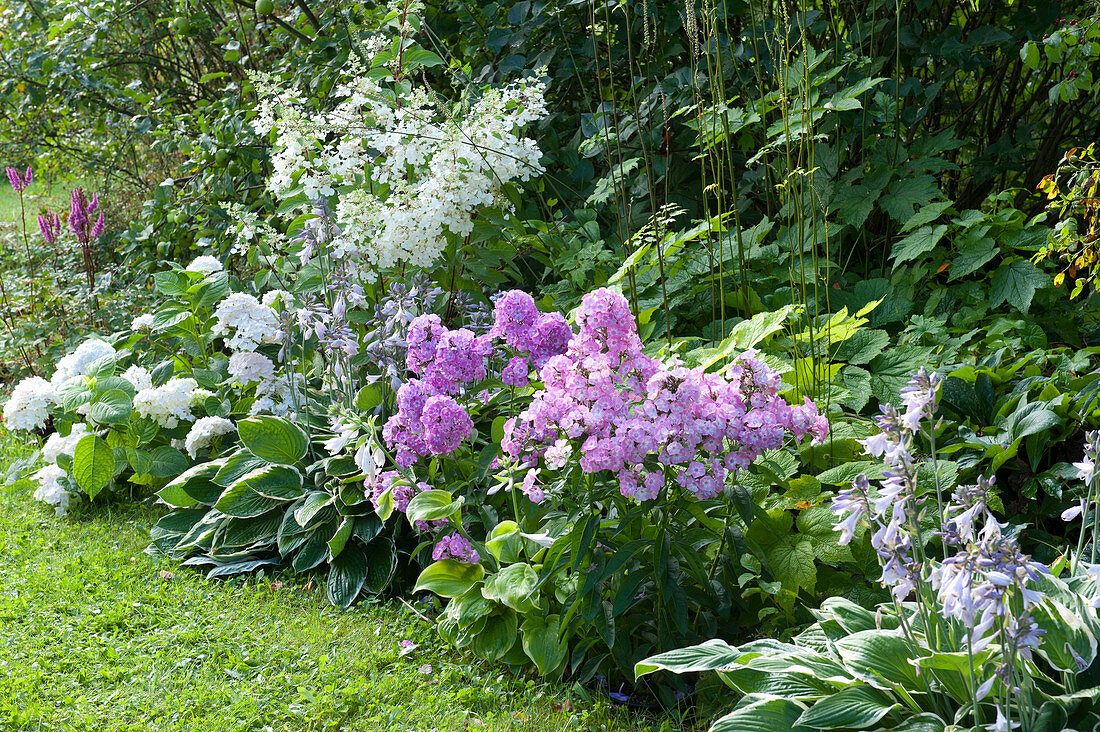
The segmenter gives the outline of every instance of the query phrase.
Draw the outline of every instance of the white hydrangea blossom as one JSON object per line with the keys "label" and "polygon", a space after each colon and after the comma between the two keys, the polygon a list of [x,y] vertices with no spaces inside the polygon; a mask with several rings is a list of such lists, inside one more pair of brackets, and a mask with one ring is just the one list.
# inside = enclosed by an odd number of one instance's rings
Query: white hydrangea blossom
{"label": "white hydrangea blossom", "polygon": [[233,432],[236,428],[232,421],[224,418],[213,416],[199,418],[192,427],[185,440],[185,449],[192,458],[196,457],[198,452],[209,447],[215,437]]}
{"label": "white hydrangea blossom", "polygon": [[223,271],[224,267],[221,261],[211,256],[203,255],[195,258],[187,267],[187,271],[198,272],[206,275],[217,272]]}
{"label": "white hydrangea blossom", "polygon": [[55,465],[47,465],[36,472],[33,476],[34,481],[39,484],[33,495],[34,499],[44,502],[55,507],[56,513],[61,516],[65,513],[71,502],[71,494],[59,481],[68,475],[65,470]]}
{"label": "white hydrangea blossom", "polygon": [[40,377],[32,376],[21,380],[4,406],[3,413],[4,422],[9,430],[18,431],[30,431],[44,427],[50,415],[50,408],[58,402],[56,385]]}
{"label": "white hydrangea blossom", "polygon": [[88,367],[93,363],[103,357],[116,355],[115,349],[109,344],[99,338],[91,338],[83,343],[73,352],[61,358],[57,363],[55,372],[51,380],[53,384],[59,385],[75,376],[84,375]]}
{"label": "white hydrangea blossom", "polygon": [[131,323],[131,330],[143,332],[147,332],[152,330],[154,323],[154,315],[150,313],[145,313],[134,318]]}
{"label": "white hydrangea blossom", "polygon": [[150,372],[146,368],[136,365],[132,365],[122,374],[122,378],[131,383],[137,392],[152,388],[152,380]]}
{"label": "white hydrangea blossom", "polygon": [[56,432],[50,435],[43,447],[41,453],[43,461],[48,465],[56,465],[58,456],[63,454],[73,458],[76,446],[80,439],[89,433],[86,423],[78,423],[73,425],[69,435],[64,437]]}
{"label": "white hydrangea blossom", "polygon": [[195,419],[190,409],[196,398],[197,381],[190,378],[172,378],[162,386],[139,391],[134,398],[134,407],[140,416],[152,419],[162,426],[170,429],[176,427],[180,421],[190,421]]}
{"label": "white hydrangea blossom", "polygon": [[244,385],[253,382],[264,382],[274,379],[275,373],[275,365],[271,360],[259,353],[246,351],[239,351],[230,357],[228,365],[228,372],[234,382]]}
{"label": "white hydrangea blossom", "polygon": [[289,292],[279,289],[275,289],[265,292],[262,296],[261,303],[266,306],[274,309],[277,305],[287,310],[294,302],[293,296]]}
{"label": "white hydrangea blossom", "polygon": [[[436,96],[420,88],[395,105],[358,61],[349,66],[349,80],[334,87],[333,96],[341,101],[330,113],[307,117],[288,97],[286,90],[271,88],[269,80],[257,80],[263,100],[256,128],[262,133],[274,128],[277,140],[268,187],[283,199],[302,188],[309,201],[333,195],[336,186],[352,186],[354,190],[341,196],[334,213],[339,232],[330,245],[337,258],[361,254],[375,267],[388,268],[403,262],[424,267],[433,263],[445,248],[448,234],[461,237],[471,233],[477,211],[494,203],[508,208],[499,191],[502,184],[512,180],[526,180],[542,172],[541,153],[533,140],[519,135],[520,128],[548,115],[545,99],[546,84],[533,78],[486,92],[476,102],[457,113],[443,107]],[[381,189],[389,191],[383,197],[374,194]]]}
{"label": "white hydrangea blossom", "polygon": [[214,313],[216,321],[212,327],[212,331],[225,337],[228,346],[235,351],[254,351],[261,343],[272,343],[278,340],[279,328],[275,311],[247,293],[232,293],[219,303]]}
{"label": "white hydrangea blossom", "polygon": [[304,386],[304,378],[296,372],[293,376],[293,384],[286,376],[280,376],[268,381],[262,382],[256,387],[256,397],[249,412],[251,416],[262,414],[271,414],[277,416],[288,416],[293,414],[295,401],[295,393],[300,394]]}

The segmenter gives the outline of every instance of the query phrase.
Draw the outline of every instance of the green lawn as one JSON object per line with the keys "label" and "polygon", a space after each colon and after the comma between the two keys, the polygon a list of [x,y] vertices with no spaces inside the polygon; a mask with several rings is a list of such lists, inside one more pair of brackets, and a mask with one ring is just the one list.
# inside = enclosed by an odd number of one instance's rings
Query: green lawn
{"label": "green lawn", "polygon": [[[202,730],[206,732],[336,730],[678,730],[678,725],[628,715],[624,710],[583,701],[586,692],[541,682],[455,652],[436,638],[431,627],[401,603],[362,604],[345,613],[325,605],[321,591],[303,578],[266,576],[212,583],[186,568],[144,556],[147,530],[159,516],[156,507],[127,504],[102,505],[59,520],[48,508],[31,500],[27,482],[0,488],[0,730],[112,731],[117,730]],[[29,449],[11,435],[0,433],[0,476],[9,461]],[[402,651],[402,640],[413,641],[415,648]]]}

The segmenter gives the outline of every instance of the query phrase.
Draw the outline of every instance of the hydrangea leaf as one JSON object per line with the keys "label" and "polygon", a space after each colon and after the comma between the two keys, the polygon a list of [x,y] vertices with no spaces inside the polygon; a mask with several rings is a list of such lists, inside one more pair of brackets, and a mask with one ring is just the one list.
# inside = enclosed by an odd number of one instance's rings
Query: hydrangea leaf
{"label": "hydrangea leaf", "polygon": [[102,439],[92,433],[81,438],[75,449],[73,461],[73,475],[78,486],[93,499],[110,483],[114,475],[115,461],[113,449]]}

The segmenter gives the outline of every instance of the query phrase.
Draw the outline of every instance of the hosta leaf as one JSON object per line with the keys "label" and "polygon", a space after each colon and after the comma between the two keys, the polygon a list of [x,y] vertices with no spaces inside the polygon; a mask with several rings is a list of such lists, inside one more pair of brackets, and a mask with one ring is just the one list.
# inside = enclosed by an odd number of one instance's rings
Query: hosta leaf
{"label": "hosta leaf", "polygon": [[441,490],[428,490],[418,494],[411,499],[406,509],[406,514],[410,524],[419,521],[429,521],[448,518],[456,513],[463,503],[462,496],[455,500],[449,492]]}
{"label": "hosta leaf", "polygon": [[739,708],[719,719],[711,726],[709,732],[791,732],[798,729],[793,723],[805,712],[805,707],[790,699],[770,698],[753,700],[754,696],[745,698],[750,701]]}
{"label": "hosta leaf", "polygon": [[730,667],[743,653],[720,639],[712,639],[694,646],[677,649],[656,655],[635,664],[635,678],[660,670],[670,671],[674,673],[694,673]]}
{"label": "hosta leaf", "polygon": [[882,679],[912,688],[918,684],[916,671],[910,661],[913,657],[913,651],[908,641],[896,632],[890,631],[869,630],[856,633],[837,641],[836,648],[847,666],[868,680],[876,681]]}
{"label": "hosta leaf", "polygon": [[332,559],[326,585],[326,593],[330,602],[337,607],[346,608],[352,604],[362,588],[367,578],[369,564],[361,545],[354,542],[344,547],[340,554]]}
{"label": "hosta leaf", "polygon": [[453,598],[463,594],[484,577],[484,571],[480,564],[470,564],[459,562],[453,559],[444,559],[429,565],[419,576],[413,591],[418,592],[424,590],[432,592],[443,597]]}
{"label": "hosta leaf", "polygon": [[368,571],[363,587],[363,591],[375,595],[382,593],[389,584],[396,568],[397,557],[394,543],[391,538],[372,540],[364,549]]}
{"label": "hosta leaf", "polygon": [[295,469],[279,465],[269,465],[254,470],[244,476],[224,491],[214,507],[229,516],[241,518],[250,518],[261,515],[287,501],[301,496],[303,492],[301,476]]}
{"label": "hosta leaf", "polygon": [[829,729],[844,728],[863,729],[877,722],[899,706],[885,693],[867,686],[852,686],[844,689],[817,702],[797,719],[794,725],[818,729]]}
{"label": "hosta leaf", "polygon": [[560,616],[555,614],[542,617],[534,614],[526,617],[521,627],[523,649],[535,664],[540,674],[546,676],[558,669],[565,661],[567,654],[567,648],[561,641],[559,628]]}
{"label": "hosta leaf", "polygon": [[287,465],[292,465],[300,461],[308,450],[309,441],[305,432],[287,419],[269,416],[261,416],[241,420],[238,424],[238,432],[243,443],[254,455],[269,462]]}

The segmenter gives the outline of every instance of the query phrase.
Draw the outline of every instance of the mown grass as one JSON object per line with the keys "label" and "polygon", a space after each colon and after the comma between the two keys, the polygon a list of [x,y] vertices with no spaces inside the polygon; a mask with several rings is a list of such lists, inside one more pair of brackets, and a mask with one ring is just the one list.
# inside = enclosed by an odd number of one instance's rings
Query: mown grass
{"label": "mown grass", "polygon": [[[174,563],[153,561],[143,554],[147,529],[159,516],[158,508],[134,503],[97,506],[61,519],[29,498],[29,485],[24,482],[0,489],[0,730],[82,731],[163,730],[245,731],[376,730],[678,730],[671,722],[633,716],[622,709],[580,699],[563,685],[553,685],[459,654],[442,643],[412,609],[395,602],[362,604],[345,613],[325,605],[320,591],[302,578],[270,576],[216,583]],[[0,464],[30,449],[8,435],[0,435]],[[401,647],[403,639],[416,644],[410,651]]]}

